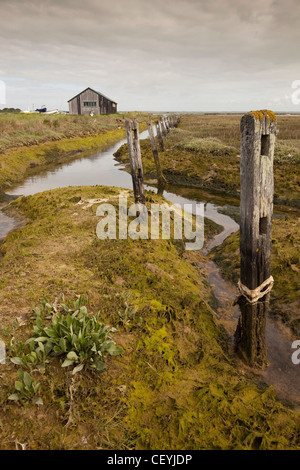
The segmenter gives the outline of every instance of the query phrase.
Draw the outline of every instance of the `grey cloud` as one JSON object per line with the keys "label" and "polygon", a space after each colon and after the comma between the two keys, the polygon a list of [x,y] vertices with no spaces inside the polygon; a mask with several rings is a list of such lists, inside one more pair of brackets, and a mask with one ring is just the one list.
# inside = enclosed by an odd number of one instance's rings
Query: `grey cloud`
{"label": "grey cloud", "polygon": [[[190,93],[189,105],[203,110],[217,105],[216,99],[220,100],[219,107],[225,109],[227,104],[241,99],[239,89],[247,88],[248,92],[239,105],[245,108],[251,98],[261,94],[262,102],[267,89],[273,91],[275,97],[286,95],[288,83],[300,77],[298,63],[300,36],[299,27],[300,9],[298,0],[222,0],[151,0],[114,0],[110,1],[88,0],[35,0],[29,1],[1,0],[1,39],[0,78],[10,77],[21,78],[39,83],[39,87],[33,86],[30,91],[35,97],[45,92],[45,84],[54,84],[60,101],[68,97],[69,89],[75,93],[83,86],[92,85],[113,96],[127,108],[137,108],[142,104],[149,109],[161,103],[161,109],[170,106],[184,108],[187,101],[186,90]],[[220,84],[227,93],[225,98],[220,92],[209,97],[206,91],[217,88]],[[16,100],[21,100],[20,82],[16,82],[13,87]],[[55,106],[55,93],[48,93]]]}

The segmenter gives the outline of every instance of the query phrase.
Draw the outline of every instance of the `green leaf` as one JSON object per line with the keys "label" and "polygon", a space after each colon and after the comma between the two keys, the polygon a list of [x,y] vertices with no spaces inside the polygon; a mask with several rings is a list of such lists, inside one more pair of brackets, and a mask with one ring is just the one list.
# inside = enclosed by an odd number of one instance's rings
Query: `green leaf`
{"label": "green leaf", "polygon": [[24,387],[23,388],[23,383],[19,381],[15,381],[15,386],[16,390],[21,391],[23,391]]}
{"label": "green leaf", "polygon": [[33,388],[32,387],[33,379],[27,372],[24,372],[24,378],[23,378],[25,386],[29,389]]}
{"label": "green leaf", "polygon": [[11,362],[15,364],[20,366],[24,366],[24,361],[19,357],[13,357],[12,359],[11,357]]}
{"label": "green leaf", "polygon": [[30,339],[26,340],[25,345],[30,344],[31,347],[31,344],[35,342],[37,340],[34,338],[28,338]]}
{"label": "green leaf", "polygon": [[49,337],[41,336],[38,337],[34,339],[34,340],[39,343],[40,342],[45,342],[49,341]]}
{"label": "green leaf", "polygon": [[45,353],[48,357],[49,354],[52,350],[52,346],[51,342],[47,342],[45,345]]}
{"label": "green leaf", "polygon": [[57,338],[57,335],[56,331],[55,331],[51,328],[47,328],[46,327],[45,332],[50,338]]}
{"label": "green leaf", "polygon": [[72,376],[73,375],[78,372],[82,370],[84,366],[84,364],[80,364],[74,368],[72,372]]}
{"label": "green leaf", "polygon": [[74,351],[70,351],[67,355],[67,359],[68,359],[72,361],[78,361],[79,357],[78,356]]}
{"label": "green leaf", "polygon": [[78,338],[76,334],[74,333],[72,333],[71,337],[72,345],[75,345],[77,342]]}
{"label": "green leaf", "polygon": [[16,401],[19,400],[19,395],[15,393],[16,394],[12,394],[7,398],[10,400]]}
{"label": "green leaf", "polygon": [[95,367],[96,368],[98,372],[102,372],[105,371],[106,367],[106,364],[104,362],[97,358],[94,363]]}
{"label": "green leaf", "polygon": [[105,346],[105,350],[108,354],[113,355],[118,355],[122,353],[122,348],[118,347],[113,341],[109,341],[111,342],[108,342],[106,348]]}
{"label": "green leaf", "polygon": [[62,367],[67,367],[74,364],[74,361],[67,359],[63,362]]}
{"label": "green leaf", "polygon": [[66,340],[64,338],[60,338],[59,343],[60,349],[61,347],[62,352],[66,352],[67,348],[66,344]]}
{"label": "green leaf", "polygon": [[33,399],[33,403],[37,405],[43,405],[43,401],[41,397],[38,397]]}

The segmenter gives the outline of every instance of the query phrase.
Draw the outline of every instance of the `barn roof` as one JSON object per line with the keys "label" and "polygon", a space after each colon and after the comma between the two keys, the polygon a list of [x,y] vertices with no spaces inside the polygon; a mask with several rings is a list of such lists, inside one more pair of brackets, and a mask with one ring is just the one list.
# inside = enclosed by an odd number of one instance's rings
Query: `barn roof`
{"label": "barn roof", "polygon": [[113,103],[116,103],[117,105],[117,102],[109,98],[102,93],[99,92],[89,87],[87,87],[87,88],[79,93],[69,100],[67,101],[69,102],[83,93],[88,90],[90,90],[101,96],[105,98]]}

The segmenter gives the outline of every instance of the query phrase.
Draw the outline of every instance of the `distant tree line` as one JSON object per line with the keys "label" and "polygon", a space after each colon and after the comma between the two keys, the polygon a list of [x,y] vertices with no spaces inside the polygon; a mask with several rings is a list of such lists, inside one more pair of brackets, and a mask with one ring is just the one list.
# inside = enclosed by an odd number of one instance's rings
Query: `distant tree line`
{"label": "distant tree line", "polygon": [[2,108],[4,109],[0,109],[0,113],[20,113],[21,111],[21,109],[17,108]]}

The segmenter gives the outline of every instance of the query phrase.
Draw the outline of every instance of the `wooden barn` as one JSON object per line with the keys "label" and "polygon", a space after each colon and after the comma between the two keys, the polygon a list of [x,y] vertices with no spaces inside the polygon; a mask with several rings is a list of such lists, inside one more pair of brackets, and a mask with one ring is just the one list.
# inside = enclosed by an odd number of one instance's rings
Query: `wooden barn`
{"label": "wooden barn", "polygon": [[95,114],[111,114],[117,112],[117,103],[104,95],[88,87],[85,90],[78,94],[68,101],[70,114],[89,114],[92,112]]}

